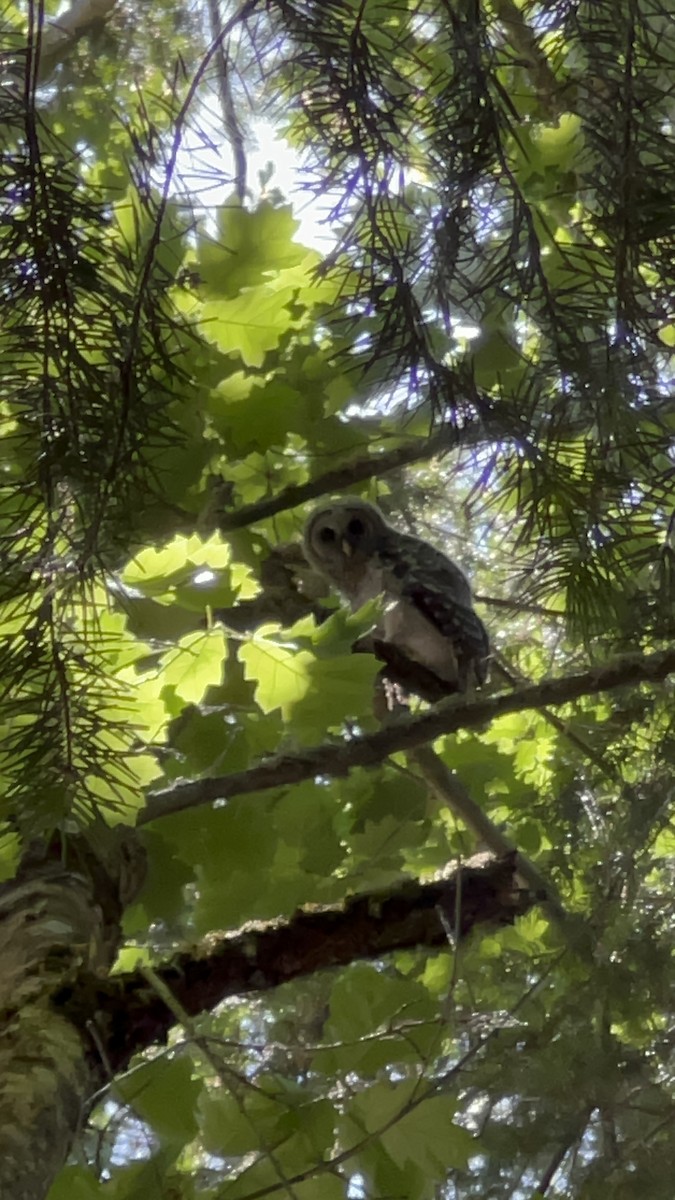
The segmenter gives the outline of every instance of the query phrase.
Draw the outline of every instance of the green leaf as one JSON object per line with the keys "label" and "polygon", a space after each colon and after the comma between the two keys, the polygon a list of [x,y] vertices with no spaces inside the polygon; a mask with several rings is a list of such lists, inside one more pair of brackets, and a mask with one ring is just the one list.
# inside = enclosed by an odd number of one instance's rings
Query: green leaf
{"label": "green leaf", "polygon": [[236,928],[249,916],[278,916],[279,909],[275,907],[275,876],[271,870],[279,840],[272,816],[274,797],[246,797],[230,801],[226,806],[215,809],[202,808],[163,819],[160,832],[174,845],[178,856],[196,870],[199,887],[193,920],[200,933],[213,929]]}
{"label": "green leaf", "polygon": [[394,1164],[402,1170],[413,1167],[430,1181],[438,1180],[451,1168],[465,1169],[470,1154],[477,1151],[476,1139],[464,1129],[452,1123],[457,1107],[456,1097],[445,1095],[433,1095],[427,1082],[411,1080],[400,1084],[379,1083],[361,1092],[347,1107],[343,1135],[349,1144],[358,1145],[365,1135],[378,1133],[381,1145]]}
{"label": "green leaf", "polygon": [[[283,1188],[287,1191],[292,1187],[293,1200],[348,1200],[350,1195],[349,1181],[330,1174],[296,1154],[294,1162],[288,1163],[284,1147],[281,1152],[275,1152],[275,1162],[267,1156],[244,1171],[235,1179],[220,1183],[218,1187],[218,1200],[244,1200],[257,1195],[273,1195]],[[283,1179],[293,1178],[297,1174],[311,1176],[286,1186]],[[310,1175],[314,1166],[317,1176]]]}
{"label": "green leaf", "polygon": [[178,853],[185,861],[202,863],[207,871],[227,882],[227,875],[238,869],[250,873],[267,865],[273,857],[277,839],[273,824],[268,815],[274,804],[274,796],[264,795],[253,800],[250,796],[232,799],[225,806],[214,809],[202,807],[192,811],[164,818],[161,824],[162,831],[175,845]]}
{"label": "green leaf", "polygon": [[[428,1051],[437,1038],[435,1001],[420,983],[408,977],[394,976],[391,971],[378,970],[367,964],[354,964],[341,973],[333,987],[330,999],[330,1014],[326,1027],[326,1039],[345,1046],[315,1052],[314,1060],[317,1068],[324,1071],[345,1070],[358,1070],[365,1075],[372,1074],[392,1062],[418,1061],[420,1055]],[[379,1029],[380,1038],[372,1037]]]}
{"label": "green leaf", "polygon": [[202,1088],[200,1083],[192,1078],[192,1063],[186,1054],[172,1059],[164,1056],[131,1071],[117,1082],[116,1089],[121,1099],[132,1106],[137,1114],[153,1128],[162,1141],[172,1145],[184,1145],[195,1137],[198,1127],[196,1108]]}
{"label": "green leaf", "polygon": [[305,696],[312,684],[310,669],[314,661],[313,655],[305,651],[296,652],[274,641],[265,634],[275,627],[266,626],[253,636],[250,641],[241,645],[238,651],[239,658],[244,664],[245,678],[256,682],[255,700],[265,714],[279,707],[285,719],[289,719],[294,706]]}
{"label": "green leaf", "polygon": [[213,392],[210,406],[215,428],[236,454],[242,455],[256,449],[264,452],[274,446],[285,446],[290,432],[303,435],[310,431],[311,409],[316,407],[316,396],[309,398],[288,385],[281,377],[275,377],[266,387],[262,380],[253,379],[239,372],[222,382],[217,391]]}
{"label": "green leaf", "polygon": [[[97,752],[106,758],[105,773],[95,769],[90,773],[84,774],[88,796],[98,800],[101,812],[109,825],[133,823],[136,814],[143,806],[145,788],[156,782],[161,772],[159,763],[152,753],[137,754],[130,749],[128,755],[121,752],[128,744],[126,734],[107,728],[103,723],[97,739]],[[108,712],[102,709],[100,716],[109,717]],[[116,752],[114,758],[111,752]]]}
{"label": "green leaf", "polygon": [[298,866],[303,872],[326,876],[343,861],[345,854],[341,839],[335,827],[341,799],[338,785],[324,786],[308,781],[284,792],[275,807],[274,814],[280,838],[288,845],[299,848]]}
{"label": "green leaf", "polygon": [[204,1094],[200,1101],[200,1124],[205,1147],[210,1153],[222,1155],[240,1155],[259,1150],[278,1139],[278,1126],[285,1112],[284,1106],[270,1098],[257,1093],[244,1101],[221,1089],[217,1094]]}
{"label": "green leaf", "polygon": [[[353,815],[352,828],[354,832],[365,832],[366,825],[375,826],[393,817],[400,827],[409,824],[417,828],[407,828],[406,837],[412,836],[412,843],[418,844],[418,824],[428,816],[429,806],[428,791],[421,780],[411,775],[404,775],[396,770],[381,772],[375,787],[365,786],[365,780],[354,773],[349,777],[356,785],[349,793],[350,811]],[[345,795],[345,784],[341,794]]]}
{"label": "green leaf", "polygon": [[326,1099],[321,1099],[308,1103],[302,1103],[286,1114],[281,1126],[287,1130],[293,1130],[299,1135],[299,1139],[306,1144],[306,1151],[310,1162],[320,1162],[328,1156],[334,1145],[336,1118],[336,1111],[333,1103]]}
{"label": "green leaf", "polygon": [[106,1191],[91,1172],[82,1166],[65,1166],[59,1173],[53,1183],[47,1195],[47,1200],[101,1200],[106,1195]]}
{"label": "green leaf", "polygon": [[348,1179],[341,1179],[332,1174],[328,1175],[322,1171],[317,1171],[316,1177],[302,1181],[297,1184],[293,1184],[293,1196],[299,1200],[348,1200],[353,1194]]}
{"label": "green leaf", "polygon": [[185,886],[194,880],[194,872],[177,854],[173,845],[159,832],[146,829],[143,833],[143,844],[147,855],[146,864],[146,873],[142,889],[133,906],[125,911],[124,920],[127,935],[134,931],[140,933],[152,921],[174,922],[183,912]]}
{"label": "green leaf", "polygon": [[518,373],[522,373],[524,365],[523,352],[509,326],[500,323],[497,327],[486,329],[481,336],[472,345],[472,362],[476,382],[487,389],[502,383],[508,378],[509,386],[514,387],[513,379]]}
{"label": "green leaf", "polygon": [[299,695],[292,708],[295,734],[302,739],[319,740],[327,729],[339,727],[345,719],[372,715],[375,680],[381,671],[381,664],[371,655],[359,654],[327,659],[309,659],[306,664],[307,690]]}
{"label": "green leaf", "polygon": [[115,1170],[112,1182],[112,1191],[109,1186],[104,1193],[107,1200],[110,1195],[113,1200],[167,1200],[167,1196],[174,1200],[193,1200],[189,1184],[185,1177],[176,1171],[174,1166],[177,1154],[176,1147],[164,1147],[147,1160],[119,1167]]}
{"label": "green leaf", "polygon": [[451,984],[455,965],[455,957],[447,951],[428,957],[421,979],[424,986],[433,994],[445,997]]}
{"label": "green leaf", "polygon": [[217,534],[205,541],[197,535],[186,537],[180,534],[162,548],[148,548],[138,552],[125,568],[122,576],[124,583],[131,587],[142,590],[145,595],[169,597],[177,586],[186,584],[192,579],[200,567],[216,571],[224,569],[230,562],[230,546]]}
{"label": "green leaf", "polygon": [[376,822],[367,819],[361,829],[350,832],[348,841],[355,863],[400,865],[402,852],[409,851],[425,841],[425,828],[420,822],[404,821],[391,814]]}
{"label": "green leaf", "polygon": [[19,862],[21,851],[21,840],[18,834],[12,830],[8,824],[2,823],[0,827],[0,883],[13,877]]}
{"label": "green leaf", "polygon": [[554,166],[560,173],[572,166],[584,149],[584,136],[581,119],[577,114],[568,112],[558,115],[555,125],[536,125],[532,132],[533,145],[537,153],[532,163],[536,169],[537,161],[544,166]]}
{"label": "green leaf", "polygon": [[383,1144],[394,1161],[401,1167],[413,1162],[429,1179],[441,1177],[450,1169],[465,1169],[470,1156],[478,1151],[477,1140],[469,1131],[453,1123],[452,1119],[458,1108],[456,1098],[448,1096],[435,1096],[423,1101],[403,1117],[401,1121],[384,1135]]}
{"label": "green leaf", "polygon": [[290,329],[298,326],[298,318],[292,316],[289,308],[294,298],[294,290],[291,286],[280,292],[266,286],[248,289],[235,300],[216,300],[206,302],[203,306],[201,323],[205,337],[213,341],[225,354],[238,354],[248,367],[261,367],[267,353],[277,348],[283,335]]}
{"label": "green leaf", "polygon": [[162,656],[159,670],[162,687],[172,687],[180,698],[187,703],[198,703],[210,687],[216,687],[221,681],[227,643],[223,628],[217,627],[187,635],[179,641],[178,645]]}
{"label": "green leaf", "polygon": [[268,201],[262,201],[255,210],[248,210],[234,203],[222,206],[218,212],[218,240],[203,238],[198,253],[198,267],[201,283],[210,295],[234,298],[242,291],[261,283],[266,276],[301,263],[308,253],[306,248],[292,240],[299,227],[299,221],[293,217],[290,205],[275,207]]}
{"label": "green leaf", "polygon": [[357,612],[352,613],[346,606],[342,605],[326,620],[311,627],[311,640],[318,657],[334,657],[343,656],[351,651],[353,645],[360,637],[371,630],[377,621],[382,616],[383,608],[382,600],[378,597],[360,607]]}
{"label": "green leaf", "polygon": [[532,821],[519,821],[516,827],[517,832],[516,837],[517,845],[522,852],[532,857],[536,857],[541,850],[542,838],[542,831],[536,822]]}

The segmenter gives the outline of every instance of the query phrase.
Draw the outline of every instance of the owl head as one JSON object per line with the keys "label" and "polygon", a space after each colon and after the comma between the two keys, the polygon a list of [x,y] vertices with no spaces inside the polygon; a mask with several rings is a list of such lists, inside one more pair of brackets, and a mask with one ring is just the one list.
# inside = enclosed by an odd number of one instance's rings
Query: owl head
{"label": "owl head", "polygon": [[304,550],[308,561],[329,576],[339,581],[346,571],[351,573],[365,566],[371,559],[389,528],[381,512],[374,505],[356,498],[344,497],[321,506],[308,518],[304,535]]}

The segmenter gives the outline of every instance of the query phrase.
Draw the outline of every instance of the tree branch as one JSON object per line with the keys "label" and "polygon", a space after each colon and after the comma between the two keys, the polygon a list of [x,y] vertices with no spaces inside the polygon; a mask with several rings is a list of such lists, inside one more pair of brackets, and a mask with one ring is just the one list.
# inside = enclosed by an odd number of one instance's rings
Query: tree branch
{"label": "tree branch", "polygon": [[493,608],[518,613],[528,613],[553,620],[563,621],[567,618],[564,611],[552,609],[545,606],[520,600],[516,598],[511,599],[491,596],[482,593],[474,592],[474,600]]}
{"label": "tree branch", "polygon": [[487,436],[485,425],[481,420],[473,426],[455,427],[446,425],[438,432],[425,439],[414,439],[389,451],[355,458],[300,485],[290,485],[272,496],[261,499],[234,512],[217,514],[216,524],[220,533],[227,533],[273,516],[282,511],[296,507],[330,492],[340,491],[355,484],[445,452],[460,445],[475,444]]}
{"label": "tree branch", "polygon": [[345,776],[355,767],[376,767],[390,754],[411,749],[457,730],[480,726],[508,713],[563,704],[587,695],[646,682],[659,682],[675,671],[675,647],[648,655],[629,655],[581,673],[550,679],[488,697],[450,698],[420,716],[403,718],[395,724],[366,736],[327,742],[294,755],[275,756],[247,770],[220,777],[184,782],[150,795],[145,810],[138,815],[138,825],[145,824],[159,817],[220,799],[286,786],[319,776]]}
{"label": "tree branch", "polygon": [[420,746],[409,755],[409,762],[417,767],[426,783],[436,794],[493,853],[501,858],[506,857],[517,863],[517,872],[542,904],[548,916],[558,924],[567,924],[568,915],[560,901],[555,890],[529,859],[512,845],[471,796],[459,778],[429,746]]}
{"label": "tree branch", "polygon": [[56,65],[64,59],[77,42],[94,28],[105,23],[111,16],[118,0],[73,0],[69,8],[58,16],[46,20],[42,28],[39,46],[39,75],[42,82]]}
{"label": "tree branch", "polygon": [[[620,778],[619,773],[612,763],[599,752],[588,742],[569,727],[569,723],[564,721],[548,709],[542,708],[541,713],[547,723],[566,739],[570,744],[575,746],[582,754],[608,777],[617,782]],[[502,655],[496,655],[492,665],[497,667],[497,674],[514,687],[522,686],[526,681],[522,674],[508,666]]]}
{"label": "tree branch", "polygon": [[555,117],[563,107],[560,94],[564,85],[558,81],[550,63],[538,40],[534,31],[526,21],[521,10],[513,0],[494,0],[495,12],[516,55],[529,74],[541,105],[548,113],[550,117]]}
{"label": "tree branch", "polygon": [[[220,941],[210,953],[187,952],[155,970],[158,977],[189,1017],[209,1010],[228,997],[267,991],[301,976],[404,949],[440,947],[447,943],[447,926],[464,938],[476,924],[508,925],[529,910],[535,898],[517,886],[515,854],[498,859],[482,855],[433,883],[405,882],[396,889],[353,897],[341,908],[298,912],[290,921],[251,926]],[[106,1031],[106,1052],[113,1071],[124,1068],[133,1054],[163,1038],[175,1022],[175,1014],[159,994],[149,991],[146,978],[139,970],[110,979],[104,984],[91,976],[60,992],[53,1002],[80,1027],[90,1022],[93,1012]]]}
{"label": "tree branch", "polygon": [[247,184],[247,162],[244,137],[240,124],[233,96],[230,76],[232,68],[229,48],[225,44],[218,0],[208,0],[207,5],[209,16],[212,43],[218,46],[215,63],[216,67],[218,91],[226,135],[231,147],[235,169],[235,189],[238,200],[241,204],[245,203]]}

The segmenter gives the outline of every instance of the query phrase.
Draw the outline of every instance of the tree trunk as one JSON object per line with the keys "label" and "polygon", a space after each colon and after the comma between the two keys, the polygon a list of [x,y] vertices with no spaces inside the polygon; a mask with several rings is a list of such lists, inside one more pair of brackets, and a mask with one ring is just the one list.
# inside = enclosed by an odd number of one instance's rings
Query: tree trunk
{"label": "tree trunk", "polygon": [[86,1115],[89,1101],[105,1077],[86,1027],[78,1028],[75,1017],[59,1009],[58,994],[79,975],[106,975],[116,955],[120,938],[119,915],[140,882],[139,857],[127,835],[116,830],[98,829],[95,839],[73,838],[31,851],[23,862],[16,879],[0,888],[0,1200],[43,1200],[61,1166]]}

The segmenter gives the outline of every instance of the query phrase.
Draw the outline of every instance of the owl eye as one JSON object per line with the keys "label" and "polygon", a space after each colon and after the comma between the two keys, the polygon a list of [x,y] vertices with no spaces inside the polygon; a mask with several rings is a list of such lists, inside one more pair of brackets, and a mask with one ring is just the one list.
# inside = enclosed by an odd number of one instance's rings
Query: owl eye
{"label": "owl eye", "polygon": [[325,527],[319,531],[319,540],[325,543],[329,543],[335,541],[336,535],[334,530],[329,527]]}
{"label": "owl eye", "polygon": [[348,533],[356,537],[360,536],[366,531],[363,522],[358,518],[353,518],[348,522],[347,529]]}

